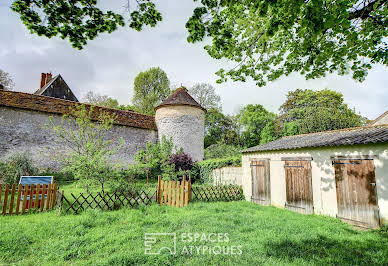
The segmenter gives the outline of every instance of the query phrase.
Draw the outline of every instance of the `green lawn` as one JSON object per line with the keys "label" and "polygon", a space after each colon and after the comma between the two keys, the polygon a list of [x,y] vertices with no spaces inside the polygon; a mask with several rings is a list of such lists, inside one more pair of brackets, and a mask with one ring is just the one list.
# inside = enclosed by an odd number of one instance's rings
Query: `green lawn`
{"label": "green lawn", "polygon": [[[124,209],[109,212],[87,211],[80,215],[59,215],[57,211],[46,213],[15,216],[0,217],[0,264],[49,265],[87,265],[126,265],[137,264],[182,265],[217,265],[302,264],[306,265],[315,264],[388,264],[388,234],[377,231],[364,232],[355,230],[350,226],[332,218],[312,215],[308,216],[294,213],[272,207],[265,207],[246,202],[232,202],[228,203],[192,203],[186,208],[179,208],[154,205],[137,209]],[[169,255],[165,250],[159,255],[144,255],[144,235],[148,233],[176,232],[178,237],[176,255]],[[218,243],[202,241],[190,242],[181,242],[181,233],[197,233],[215,233],[228,234],[229,241]],[[206,252],[202,256],[203,246],[209,246],[213,249],[220,245],[227,250],[232,246],[241,246],[242,255],[217,255]],[[193,255],[181,252],[185,245],[201,248],[198,255],[194,249]],[[171,246],[172,240],[166,237],[156,242],[156,247]]]}

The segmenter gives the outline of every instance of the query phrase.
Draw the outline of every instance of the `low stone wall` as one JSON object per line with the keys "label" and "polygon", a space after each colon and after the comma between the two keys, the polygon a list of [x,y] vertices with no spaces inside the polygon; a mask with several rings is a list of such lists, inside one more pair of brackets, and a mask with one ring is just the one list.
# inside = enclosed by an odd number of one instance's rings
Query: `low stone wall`
{"label": "low stone wall", "polygon": [[236,185],[242,185],[242,173],[243,175],[242,167],[221,167],[223,168],[214,169],[212,174],[213,178],[213,184],[216,185],[231,185],[229,184]]}
{"label": "low stone wall", "polygon": [[[0,106],[0,160],[3,160],[17,152],[28,152],[37,166],[41,168],[50,168],[57,169],[61,166],[55,158],[61,155],[68,151],[65,145],[59,141],[58,137],[51,133],[46,127],[49,122],[49,117],[52,116],[56,124],[61,123],[61,116],[42,112],[26,110]],[[125,143],[119,152],[112,157],[114,161],[125,165],[132,162],[134,154],[141,148],[145,146],[148,141],[157,142],[157,130],[118,125],[114,125],[107,137],[110,139],[115,138],[116,142],[121,136]]]}

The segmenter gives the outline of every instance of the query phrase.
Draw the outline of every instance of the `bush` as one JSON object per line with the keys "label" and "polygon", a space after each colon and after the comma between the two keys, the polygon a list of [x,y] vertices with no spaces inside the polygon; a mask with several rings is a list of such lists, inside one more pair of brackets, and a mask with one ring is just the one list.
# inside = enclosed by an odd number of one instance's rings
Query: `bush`
{"label": "bush", "polygon": [[149,176],[156,178],[159,174],[160,175],[165,178],[174,178],[175,174],[175,167],[170,161],[174,147],[172,139],[167,139],[164,135],[161,142],[154,143],[150,142],[147,143],[145,149],[140,149],[135,156],[135,160],[140,164],[138,165],[143,165],[145,170],[148,171]]}
{"label": "bush", "polygon": [[57,171],[49,169],[45,169],[47,170],[41,171],[36,175],[41,176],[52,176],[54,177],[54,181],[55,183],[59,183],[69,181],[73,181],[75,180],[74,176],[71,172],[67,172]]}
{"label": "bush", "polygon": [[219,144],[214,144],[206,148],[204,156],[205,160],[211,159],[222,158],[227,158],[241,156],[241,147],[236,146],[232,145],[228,145],[224,143],[217,143]]}
{"label": "bush", "polygon": [[210,183],[213,181],[212,178],[212,171],[215,169],[227,166],[241,166],[241,156],[237,157],[233,157],[220,159],[212,159],[206,160],[196,163],[192,170],[191,169],[192,180],[194,181],[198,181],[202,183]]}
{"label": "bush", "polygon": [[38,169],[34,166],[29,154],[27,153],[16,153],[10,157],[4,162],[0,162],[0,179],[3,183],[8,184],[17,184],[21,176],[26,175],[37,175]]}
{"label": "bush", "polygon": [[190,155],[187,154],[182,152],[183,153],[179,153],[173,154],[170,160],[170,164],[173,164],[175,167],[175,172],[183,171],[187,171],[192,169],[194,165],[194,164]]}

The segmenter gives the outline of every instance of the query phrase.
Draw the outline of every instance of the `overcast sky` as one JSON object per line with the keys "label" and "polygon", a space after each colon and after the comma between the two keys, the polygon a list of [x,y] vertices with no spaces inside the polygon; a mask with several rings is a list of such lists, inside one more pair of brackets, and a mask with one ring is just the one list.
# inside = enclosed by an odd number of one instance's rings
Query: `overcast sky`
{"label": "overcast sky", "polygon": [[[16,84],[16,90],[31,93],[38,89],[41,72],[51,72],[55,75],[60,73],[76,95],[80,99],[90,90],[117,98],[121,104],[129,104],[132,93],[134,77],[140,72],[156,65],[165,70],[172,84],[190,86],[197,82],[205,82],[214,85],[222,100],[223,110],[228,113],[233,113],[240,107],[249,103],[262,105],[273,112],[277,112],[279,107],[285,100],[287,91],[297,89],[322,89],[327,88],[342,92],[346,103],[368,118],[373,119],[388,109],[388,72],[386,67],[379,65],[374,68],[363,83],[356,82],[349,76],[330,75],[321,79],[307,81],[301,76],[297,74],[282,78],[263,87],[257,87],[254,82],[230,82],[222,84],[215,84],[217,77],[214,73],[228,62],[211,59],[203,49],[203,44],[190,44],[186,42],[187,33],[184,25],[192,13],[194,5],[192,1],[172,0],[163,0],[158,6],[163,15],[163,20],[157,27],[138,32],[125,27],[111,34],[104,34],[92,41],[81,51],[72,48],[68,41],[57,38],[49,39],[29,34],[17,15],[10,10],[11,0],[0,0],[0,68],[11,74]],[[118,11],[123,4],[123,0],[110,1],[110,7]]]}

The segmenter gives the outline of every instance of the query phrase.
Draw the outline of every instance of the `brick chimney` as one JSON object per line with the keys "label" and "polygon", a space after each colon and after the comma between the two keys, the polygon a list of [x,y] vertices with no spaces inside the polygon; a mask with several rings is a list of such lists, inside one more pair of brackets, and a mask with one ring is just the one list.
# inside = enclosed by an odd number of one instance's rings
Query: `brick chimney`
{"label": "brick chimney", "polygon": [[52,73],[41,73],[41,77],[40,88],[41,88],[47,84],[52,78]]}

